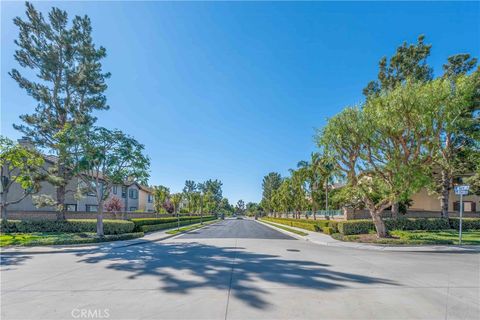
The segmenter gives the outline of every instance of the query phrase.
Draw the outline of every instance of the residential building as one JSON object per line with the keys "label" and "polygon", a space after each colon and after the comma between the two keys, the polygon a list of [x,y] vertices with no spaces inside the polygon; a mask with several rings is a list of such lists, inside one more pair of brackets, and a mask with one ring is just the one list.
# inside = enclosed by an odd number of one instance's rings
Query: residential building
{"label": "residential building", "polygon": [[[121,199],[123,204],[123,211],[129,212],[133,211],[150,212],[154,212],[153,201],[153,190],[136,182],[126,182],[120,185],[114,185],[110,191],[109,197],[106,201],[113,197],[117,197]],[[90,193],[84,194],[79,197],[77,192],[84,182],[79,177],[73,177],[67,186],[67,192],[65,198],[65,206],[67,211],[96,212],[98,208],[98,202],[96,196]],[[32,194],[16,204],[11,204],[8,208],[9,211],[55,211],[54,207],[48,206],[37,208],[34,203]],[[56,198],[56,188],[50,183],[43,180],[40,184],[40,190],[36,195],[44,194]],[[22,192],[21,186],[17,184],[13,184],[9,191],[7,198],[16,199]],[[48,170],[56,161],[56,156],[45,156],[44,170]],[[26,143],[22,140],[19,140],[19,143]]]}

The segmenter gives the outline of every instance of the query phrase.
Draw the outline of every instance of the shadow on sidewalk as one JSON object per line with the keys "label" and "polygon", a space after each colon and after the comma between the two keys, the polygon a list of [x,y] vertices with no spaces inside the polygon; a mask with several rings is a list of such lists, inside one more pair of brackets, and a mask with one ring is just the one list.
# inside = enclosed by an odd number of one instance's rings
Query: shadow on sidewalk
{"label": "shadow on sidewalk", "polygon": [[323,290],[335,290],[357,284],[369,284],[398,285],[393,281],[363,275],[339,272],[331,269],[329,265],[315,262],[300,260],[289,260],[276,255],[263,254],[245,251],[244,248],[228,247],[220,247],[192,242],[188,243],[152,243],[147,245],[126,247],[108,251],[84,252],[75,253],[81,258],[78,262],[91,264],[102,263],[107,263],[106,268],[129,273],[128,279],[133,279],[144,276],[154,276],[158,278],[159,290],[185,294],[197,289],[231,289],[230,294],[251,306],[257,308],[265,308],[269,306],[268,297],[269,291],[259,286],[259,282],[268,282],[268,286],[277,286]]}

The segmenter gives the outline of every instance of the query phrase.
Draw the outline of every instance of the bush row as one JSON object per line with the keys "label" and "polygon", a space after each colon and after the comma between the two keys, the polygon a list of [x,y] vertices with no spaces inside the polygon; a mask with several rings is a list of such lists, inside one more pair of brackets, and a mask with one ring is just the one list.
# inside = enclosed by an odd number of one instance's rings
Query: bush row
{"label": "bush row", "polygon": [[[388,230],[424,230],[428,231],[452,229],[458,229],[459,225],[459,219],[457,218],[444,219],[438,218],[403,218],[401,219],[386,219],[385,223]],[[364,219],[366,220],[355,220],[338,222],[338,232],[344,235],[364,234],[375,230],[374,223],[370,220]],[[480,229],[480,218],[462,218],[462,228],[465,230],[476,230]]]}
{"label": "bush row", "polygon": [[[139,227],[141,231],[146,232],[150,232],[168,229],[177,227],[178,226],[178,222],[176,221],[174,222],[165,223],[150,225],[144,225],[140,227]],[[179,225],[181,226],[198,223],[200,222],[200,221],[199,217],[198,219],[181,220]],[[202,217],[204,222],[208,221],[213,220],[216,218],[213,216],[208,216],[206,217]]]}
{"label": "bush row", "polygon": [[[45,232],[72,233],[96,233],[96,219],[69,219],[64,221],[38,220],[9,220],[6,222],[2,221],[1,226],[1,233],[22,233]],[[129,233],[132,233],[135,227],[133,222],[121,220],[104,220],[104,235],[117,235]]]}
{"label": "bush row", "polygon": [[312,231],[324,232],[324,229],[331,228],[333,232],[337,232],[337,221],[329,220],[322,220],[300,219],[277,218],[265,217],[264,220],[289,226],[296,227]]}
{"label": "bush row", "polygon": [[[138,228],[145,225],[153,225],[166,223],[175,222],[177,221],[177,217],[167,217],[165,218],[135,218],[129,220],[135,224],[136,228]],[[183,220],[200,219],[200,217],[198,216],[181,216],[180,218],[181,222]]]}

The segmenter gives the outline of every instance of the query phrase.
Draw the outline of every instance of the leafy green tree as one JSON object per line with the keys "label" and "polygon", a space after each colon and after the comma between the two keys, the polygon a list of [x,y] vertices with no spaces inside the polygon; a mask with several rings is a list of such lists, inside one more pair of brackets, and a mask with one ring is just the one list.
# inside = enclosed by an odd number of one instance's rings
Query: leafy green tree
{"label": "leafy green tree", "polygon": [[390,59],[383,57],[379,62],[379,67],[378,80],[370,82],[362,91],[366,97],[376,96],[382,91],[395,89],[399,84],[404,84],[407,80],[424,82],[432,79],[433,71],[426,61],[430,54],[432,45],[424,43],[425,36],[420,34],[416,44],[407,44],[405,41],[401,46],[397,48],[395,53]]}
{"label": "leafy green tree", "polygon": [[292,203],[292,207],[295,212],[296,217],[300,219],[301,212],[307,209],[308,207],[307,195],[305,186],[307,178],[305,172],[301,170],[290,170],[291,174],[291,180],[290,188]]}
{"label": "leafy green tree", "polygon": [[104,93],[107,88],[106,80],[111,75],[102,71],[101,61],[106,55],[106,50],[102,47],[97,48],[93,43],[91,22],[88,16],[77,16],[69,23],[67,12],[53,7],[46,20],[41,12],[37,11],[31,3],[26,2],[26,20],[16,16],[14,23],[19,29],[19,35],[15,43],[18,47],[14,56],[21,67],[33,70],[37,77],[37,81],[32,80],[23,75],[16,69],[11,70],[10,75],[26,93],[38,102],[34,113],[20,116],[24,123],[14,126],[37,145],[57,155],[58,159],[52,168],[49,180],[56,188],[56,203],[60,210],[56,218],[65,219],[64,201],[68,183],[74,175],[74,155],[78,147],[78,140],[74,133],[76,127],[82,125],[92,125],[96,119],[91,113],[96,110],[108,110]]}
{"label": "leafy green tree", "polygon": [[170,196],[170,190],[169,188],[165,186],[160,185],[154,187],[154,204],[155,212],[160,213],[165,213],[164,205],[167,200]]}
{"label": "leafy green tree", "polygon": [[288,178],[284,178],[279,188],[274,191],[274,196],[277,207],[276,206],[277,212],[284,213],[288,216],[288,213],[294,209],[293,205],[294,203],[292,187],[292,182],[291,178],[287,177]]}
{"label": "leafy green tree", "polygon": [[[44,160],[40,153],[34,149],[26,147],[14,142],[6,137],[0,136],[0,189],[1,201],[0,203],[2,220],[7,220],[7,207],[12,204],[18,203],[30,195],[37,192],[40,187],[40,181],[43,177],[42,168]],[[12,199],[8,197],[10,189],[14,184],[18,184],[21,188],[21,194]]]}
{"label": "leafy green tree", "polygon": [[435,82],[424,83],[407,81],[406,85],[401,85],[390,91],[368,99],[363,109],[349,108],[330,120],[319,139],[337,161],[336,165],[339,170],[344,170],[348,179],[347,188],[352,202],[361,201],[368,209],[376,228],[378,237],[385,237],[389,234],[382,217],[382,212],[393,204],[409,199],[411,195],[429,183],[429,170],[436,150],[430,138],[439,134],[439,130],[435,125],[437,106],[445,101],[446,97],[442,94],[441,83]]}
{"label": "leafy green tree", "polygon": [[103,224],[103,216],[104,202],[109,196],[113,185],[118,184],[122,184],[126,181],[136,181],[146,184],[149,176],[148,170],[150,163],[148,157],[144,155],[144,146],[131,137],[118,130],[110,130],[100,127],[96,127],[91,130],[86,130],[79,134],[80,143],[82,150],[80,158],[77,160],[78,166],[76,173],[83,183],[82,191],[91,193],[95,195],[98,204],[97,219],[97,235],[101,237],[104,235]]}
{"label": "leafy green tree", "polygon": [[181,203],[183,199],[184,195],[183,193],[175,193],[170,196],[171,203],[173,204],[174,209],[174,213],[177,217],[177,229],[179,229],[180,225],[180,223],[179,214],[178,214]]}
{"label": "leafy green tree", "polygon": [[186,180],[185,183],[183,190],[184,195],[187,202],[187,206],[190,213],[194,213],[197,209],[196,192],[198,191],[198,187],[194,180]]}
{"label": "leafy green tree", "polygon": [[253,216],[257,217],[263,211],[261,206],[257,203],[252,202],[248,202],[246,205],[246,214],[249,216]]}
{"label": "leafy green tree", "polygon": [[212,212],[218,208],[223,197],[222,194],[222,185],[223,185],[221,181],[216,179],[214,180],[210,179],[206,181],[197,185],[198,188],[204,196],[208,195],[208,198],[204,199],[204,205],[208,205]]}
{"label": "leafy green tree", "polygon": [[245,210],[245,202],[241,199],[237,201],[236,208],[236,212],[240,214],[243,214]]}
{"label": "leafy green tree", "polygon": [[329,184],[337,174],[333,161],[326,152],[313,152],[310,161],[300,161],[297,165],[298,170],[302,172],[306,182],[305,191],[307,192],[313,214],[313,218],[316,219],[316,211],[320,208],[320,203],[325,202],[326,209],[328,210],[328,198]]}
{"label": "leafy green tree", "polygon": [[262,186],[263,191],[261,204],[264,209],[269,212],[275,211],[272,197],[274,193],[280,186],[282,182],[282,178],[280,174],[275,172],[271,172],[267,175],[263,177]]}
{"label": "leafy green tree", "polygon": [[[441,130],[441,134],[435,137],[439,149],[433,169],[433,185],[431,189],[440,194],[442,217],[448,218],[449,193],[453,186],[453,179],[456,175],[473,171],[474,164],[471,160],[475,158],[468,155],[474,153],[479,157],[480,124],[478,116],[480,91],[480,72],[477,71],[470,75],[465,74],[475,66],[477,59],[472,59],[467,53],[450,57],[444,67],[444,73],[443,95],[448,97],[444,103],[438,105],[436,112],[438,116],[437,123]],[[440,175],[435,173],[440,170]]]}

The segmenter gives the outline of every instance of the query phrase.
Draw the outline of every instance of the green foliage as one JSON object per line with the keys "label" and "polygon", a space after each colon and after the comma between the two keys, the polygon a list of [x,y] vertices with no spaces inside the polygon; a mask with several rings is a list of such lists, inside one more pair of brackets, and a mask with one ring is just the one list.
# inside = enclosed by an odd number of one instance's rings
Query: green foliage
{"label": "green foliage", "polygon": [[[17,203],[29,195],[38,191],[40,186],[40,181],[43,177],[41,170],[44,163],[44,160],[40,153],[34,149],[25,147],[19,144],[14,142],[6,137],[0,136],[0,177],[2,177],[0,184],[0,188],[2,196],[0,206],[2,209],[2,219],[8,219],[5,215],[7,207],[11,204]],[[21,188],[23,192],[14,199],[8,199],[9,188],[16,182]]]}
{"label": "green foliage", "polygon": [[[467,230],[480,230],[480,218],[462,218],[462,229]],[[451,228],[459,230],[459,218],[449,218],[449,223]]]}
{"label": "green foliage", "polygon": [[[430,231],[435,230],[439,230],[458,229],[458,219],[428,218],[402,218],[400,219],[387,219],[385,222],[390,230],[426,230]],[[370,220],[354,220],[350,221],[346,221],[338,222],[338,231],[342,234],[347,235],[366,234],[375,229],[373,222]],[[464,230],[473,229],[480,229],[480,218],[464,218]]]}
{"label": "green foliage", "polygon": [[276,204],[273,198],[275,191],[279,189],[283,179],[279,173],[274,172],[270,172],[268,175],[264,176],[262,183],[262,187],[263,191],[261,205],[267,212],[272,212],[275,208]]}
{"label": "green foliage", "polygon": [[283,230],[297,234],[301,236],[305,236],[309,234],[307,233],[286,227],[282,225],[279,225],[275,223],[268,222],[264,219],[262,219],[262,223],[263,222],[281,229]]}
{"label": "green foliage", "polygon": [[268,221],[285,225],[301,228],[307,230],[319,232],[323,232],[323,228],[329,227],[335,232],[337,232],[337,221],[329,220],[320,220],[300,219],[278,218],[264,217],[261,221]]}
{"label": "green foliage", "polygon": [[323,227],[322,230],[322,232],[328,235],[333,235],[331,234],[335,233],[334,229],[330,227]]}
{"label": "green foliage", "polygon": [[[21,233],[44,232],[77,233],[88,232],[96,232],[97,228],[96,224],[97,224],[96,220],[90,219],[69,219],[64,221],[38,220],[9,220],[6,222],[2,222],[1,227],[2,233]],[[110,235],[130,233],[133,231],[135,226],[133,222],[120,220],[104,220],[104,231],[106,235]]]}
{"label": "green foliage", "polygon": [[431,45],[424,43],[425,36],[420,35],[416,44],[409,45],[405,42],[397,49],[395,54],[388,61],[387,57],[383,57],[379,62],[379,67],[378,80],[370,82],[363,90],[364,95],[368,97],[380,94],[382,91],[391,90],[405,82],[408,78],[416,81],[423,82],[428,81],[432,79],[433,69],[426,63],[426,59],[430,56]]}
{"label": "green foliage", "polygon": [[[48,181],[56,186],[58,208],[64,211],[63,207],[67,184],[74,175],[75,155],[79,152],[76,130],[79,126],[90,126],[97,120],[92,114],[94,110],[108,110],[104,93],[107,88],[106,80],[111,74],[102,72],[102,61],[106,56],[106,50],[102,47],[97,48],[93,42],[91,22],[88,16],[75,16],[69,24],[67,12],[52,7],[46,20],[43,14],[35,9],[32,4],[26,2],[26,20],[16,16],[14,23],[19,29],[19,35],[15,43],[18,47],[13,56],[22,68],[28,69],[26,74],[37,76],[37,81],[32,80],[23,75],[16,69],[11,70],[10,75],[26,93],[38,102],[34,113],[19,116],[24,124],[13,126],[37,145],[57,155],[57,159],[49,171]],[[61,213],[58,218],[64,218]]]}
{"label": "green foliage", "polygon": [[166,202],[170,195],[170,190],[167,186],[157,185],[159,186],[154,186],[154,206],[155,212],[160,213],[166,213],[164,206],[165,202]]}
{"label": "green foliage", "polygon": [[134,239],[145,236],[143,232],[138,232],[136,233],[127,233],[111,235],[106,235],[103,237],[99,237],[94,233],[22,233],[4,234],[0,235],[0,247],[12,245],[30,246],[43,245],[56,245],[79,244],[84,244],[102,242]]}
{"label": "green foliage", "polygon": [[[134,218],[129,220],[131,221],[135,224],[136,228],[146,225],[162,224],[163,223],[175,222],[177,221],[177,217],[167,217],[163,218]],[[182,216],[178,218],[181,220],[187,220],[200,219],[200,217],[198,216]]]}
{"label": "green foliage", "polygon": [[[391,232],[392,238],[383,238],[379,239],[370,235],[351,235],[333,234],[332,237],[338,240],[347,241],[362,242],[379,244],[398,245],[423,245],[442,244],[446,245],[453,244],[458,244],[459,238],[458,231],[454,230],[426,231],[397,231],[395,230]],[[466,231],[462,234],[462,244],[476,245],[480,245],[480,231],[476,230]]]}
{"label": "green foliage", "polygon": [[[178,225],[182,226],[187,225],[198,223],[200,222],[200,218],[196,218],[192,219],[187,219],[181,220],[179,225],[177,221],[173,222],[164,223],[156,224],[152,224],[144,225],[140,227],[140,230],[144,232],[150,232],[168,229],[177,227]],[[204,218],[203,216],[203,221],[208,221],[216,219],[214,216],[205,216]]]}
{"label": "green foliage", "polygon": [[368,231],[373,231],[375,227],[372,221],[370,220],[356,220],[352,221],[348,221],[340,222],[338,224],[338,232],[344,235],[365,234],[370,232]]}

